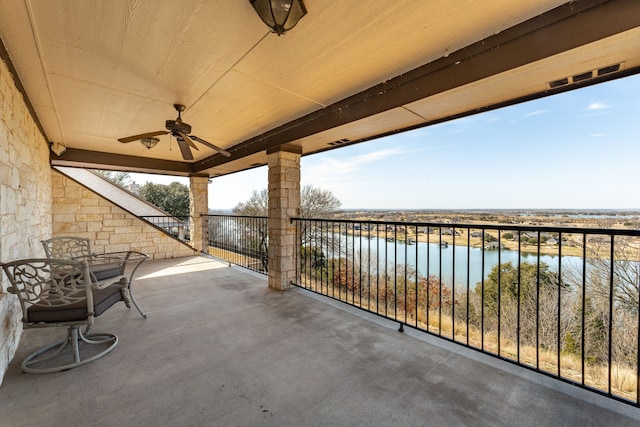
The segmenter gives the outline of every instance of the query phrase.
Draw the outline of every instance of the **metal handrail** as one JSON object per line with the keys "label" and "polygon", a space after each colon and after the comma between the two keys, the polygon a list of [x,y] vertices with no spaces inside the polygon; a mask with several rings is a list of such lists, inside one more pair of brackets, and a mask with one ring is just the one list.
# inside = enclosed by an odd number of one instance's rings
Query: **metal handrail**
{"label": "metal handrail", "polygon": [[295,285],[397,322],[401,330],[408,326],[627,403],[640,407],[640,362],[638,344],[640,337],[638,295],[640,288],[640,230],[452,223],[343,220],[293,218],[300,244]]}
{"label": "metal handrail", "polygon": [[140,218],[161,229],[166,233],[175,238],[177,238],[182,241],[189,241],[190,217],[188,216],[153,215],[155,216],[140,216]]}
{"label": "metal handrail", "polygon": [[209,254],[222,258],[229,262],[249,269],[258,272],[266,274],[268,269],[268,257],[267,252],[268,244],[267,217],[232,215],[208,215],[208,232]]}
{"label": "metal handrail", "polygon": [[[397,322],[401,330],[410,327],[639,408],[640,338],[640,230],[573,227],[446,223],[343,220],[292,218],[299,244],[295,253],[297,270],[294,285]],[[267,216],[208,215],[210,253],[252,270],[267,273]]]}

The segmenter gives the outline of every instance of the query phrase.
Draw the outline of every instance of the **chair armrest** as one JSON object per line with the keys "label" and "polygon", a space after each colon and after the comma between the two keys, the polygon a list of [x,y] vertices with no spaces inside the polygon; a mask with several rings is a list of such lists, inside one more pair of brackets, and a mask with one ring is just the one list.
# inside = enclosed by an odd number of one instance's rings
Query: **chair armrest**
{"label": "chair armrest", "polygon": [[119,251],[100,254],[94,254],[91,256],[90,269],[98,281],[109,278],[115,275],[124,275],[128,264],[134,266],[130,269],[130,274],[127,280],[131,281],[134,273],[143,262],[149,258],[146,254],[134,251]]}
{"label": "chair armrest", "polygon": [[97,289],[103,289],[107,287],[116,283],[120,283],[124,278],[126,281],[126,276],[123,274],[121,274],[101,280],[95,280],[95,277],[92,273],[92,288]]}
{"label": "chair armrest", "polygon": [[126,263],[126,253],[114,253],[112,254],[93,254],[89,256],[77,257],[76,260],[83,260],[88,262],[92,282],[100,282],[107,279],[111,279],[122,274],[123,276]]}

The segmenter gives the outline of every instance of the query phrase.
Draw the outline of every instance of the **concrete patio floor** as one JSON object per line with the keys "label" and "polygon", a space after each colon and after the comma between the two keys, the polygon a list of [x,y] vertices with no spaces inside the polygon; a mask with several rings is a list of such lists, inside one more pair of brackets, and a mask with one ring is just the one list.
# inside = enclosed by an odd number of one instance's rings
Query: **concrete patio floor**
{"label": "concrete patio floor", "polygon": [[135,283],[136,297],[149,316],[146,320],[120,302],[96,320],[95,332],[114,332],[120,340],[114,351],[96,362],[65,372],[45,375],[22,374],[18,363],[33,350],[64,336],[64,330],[25,330],[19,349],[0,389],[0,426],[314,426],[319,425],[424,426],[637,426],[640,422],[640,410],[415,331],[399,333],[395,324],[298,289],[281,293],[268,289],[265,277],[204,257],[191,257],[143,263]]}

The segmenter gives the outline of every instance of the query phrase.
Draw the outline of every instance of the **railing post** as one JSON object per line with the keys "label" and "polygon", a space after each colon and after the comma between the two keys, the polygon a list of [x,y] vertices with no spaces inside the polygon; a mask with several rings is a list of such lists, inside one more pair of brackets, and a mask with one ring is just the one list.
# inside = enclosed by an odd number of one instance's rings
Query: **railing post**
{"label": "railing post", "polygon": [[296,274],[296,229],[290,218],[300,216],[300,161],[301,151],[300,147],[281,146],[267,152],[268,157],[268,282],[270,287],[277,290],[284,290],[290,288]]}
{"label": "railing post", "polygon": [[208,252],[207,222],[208,206],[208,176],[190,176],[189,197],[190,205],[189,209],[190,223],[190,240],[193,247],[200,252]]}

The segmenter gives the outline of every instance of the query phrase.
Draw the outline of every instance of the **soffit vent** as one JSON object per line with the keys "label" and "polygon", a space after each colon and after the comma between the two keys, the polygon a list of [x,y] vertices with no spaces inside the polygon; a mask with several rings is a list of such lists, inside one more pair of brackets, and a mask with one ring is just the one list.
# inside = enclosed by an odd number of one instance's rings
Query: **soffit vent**
{"label": "soffit vent", "polygon": [[553,89],[569,85],[579,83],[603,76],[621,71],[623,68],[624,63],[619,63],[612,65],[608,66],[597,69],[584,72],[578,74],[553,81],[548,83],[548,88]]}
{"label": "soffit vent", "polygon": [[346,138],[345,138],[338,140],[328,143],[329,146],[338,146],[343,144],[346,143],[350,142],[350,140]]}

